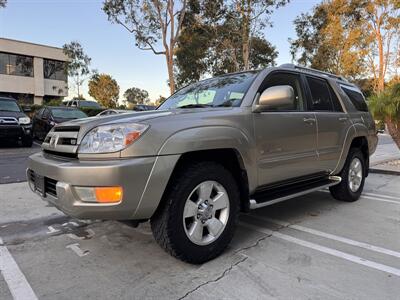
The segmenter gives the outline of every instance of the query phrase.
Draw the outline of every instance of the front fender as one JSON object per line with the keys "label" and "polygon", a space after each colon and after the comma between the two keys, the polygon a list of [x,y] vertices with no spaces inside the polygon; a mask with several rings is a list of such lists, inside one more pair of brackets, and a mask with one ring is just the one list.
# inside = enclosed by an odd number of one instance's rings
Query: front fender
{"label": "front fender", "polygon": [[250,134],[246,134],[243,130],[234,127],[226,126],[203,126],[201,127],[197,127],[185,129],[177,132],[168,138],[164,143],[160,149],[158,155],[168,155],[181,154],[195,151],[219,149],[235,149],[240,155],[248,176],[250,190],[254,189],[257,182],[256,153],[256,149],[254,141],[250,136]]}

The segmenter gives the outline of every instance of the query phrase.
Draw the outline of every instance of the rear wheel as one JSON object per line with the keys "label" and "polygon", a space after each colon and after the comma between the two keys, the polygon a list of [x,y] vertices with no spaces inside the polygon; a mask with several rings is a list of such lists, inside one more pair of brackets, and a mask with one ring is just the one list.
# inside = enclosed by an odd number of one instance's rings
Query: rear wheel
{"label": "rear wheel", "polygon": [[156,241],[170,254],[186,262],[197,264],[203,263],[216,257],[223,252],[230,242],[233,236],[239,210],[239,193],[236,182],[231,173],[222,166],[213,162],[199,162],[186,168],[175,177],[166,194],[162,205],[151,219],[151,227]]}
{"label": "rear wheel", "polygon": [[351,202],[358,200],[362,192],[364,186],[366,170],[366,164],[364,156],[360,149],[356,148],[351,148],[350,150],[344,167],[340,174],[342,180],[340,184],[330,187],[330,191],[333,197],[338,200],[342,201]]}

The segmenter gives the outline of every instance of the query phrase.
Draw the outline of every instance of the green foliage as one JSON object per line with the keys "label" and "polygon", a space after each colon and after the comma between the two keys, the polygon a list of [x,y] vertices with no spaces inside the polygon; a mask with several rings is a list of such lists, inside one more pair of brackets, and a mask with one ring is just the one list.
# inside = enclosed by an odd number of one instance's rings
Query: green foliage
{"label": "green foliage", "polygon": [[124,97],[128,103],[134,105],[139,104],[143,104],[149,101],[149,95],[147,91],[139,88],[133,87],[128,89],[124,92]]}
{"label": "green foliage", "polygon": [[389,87],[382,92],[378,94],[371,96],[368,100],[368,104],[372,114],[376,120],[386,121],[387,120],[391,120],[396,122],[400,122],[400,83],[398,83],[390,87]]}
{"label": "green foliage", "polygon": [[247,1],[197,0],[190,0],[183,24],[183,29],[178,41],[175,60],[176,64],[175,73],[177,85],[181,87],[199,80],[206,74],[217,75],[245,70],[262,68],[273,65],[278,54],[275,47],[270,44],[264,37],[262,31],[266,26],[270,26],[269,17],[274,9],[287,3],[287,1],[265,1],[251,0]]}
{"label": "green foliage", "polygon": [[115,108],[118,104],[119,91],[120,89],[115,79],[113,79],[110,75],[106,74],[94,74],[91,78],[89,82],[89,95],[96,99],[102,106],[109,108]]}
{"label": "green foliage", "polygon": [[363,20],[361,17],[365,8],[365,1],[361,0],[329,0],[316,5],[311,13],[304,13],[297,17],[294,22],[297,39],[293,40],[289,40],[291,44],[291,53],[294,59],[301,65],[309,66],[313,68],[347,76],[351,78],[359,78],[365,71],[365,46],[367,42],[367,37],[362,30],[362,24]]}
{"label": "green foliage", "polygon": [[63,47],[64,54],[69,58],[69,60],[66,65],[66,71],[69,76],[72,77],[77,88],[77,93],[79,97],[80,94],[80,88],[87,77],[90,73],[89,67],[91,62],[91,58],[85,53],[81,44],[77,41],[73,41],[68,44],[64,44]]}
{"label": "green foliage", "polygon": [[48,106],[58,106],[62,105],[62,101],[59,97],[59,99],[53,99],[45,101],[45,103],[44,104]]}

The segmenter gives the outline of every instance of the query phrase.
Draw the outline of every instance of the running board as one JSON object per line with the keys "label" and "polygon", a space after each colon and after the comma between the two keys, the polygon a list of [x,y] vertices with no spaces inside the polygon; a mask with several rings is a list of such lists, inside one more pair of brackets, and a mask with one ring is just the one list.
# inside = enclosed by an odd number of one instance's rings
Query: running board
{"label": "running board", "polygon": [[257,195],[256,199],[250,199],[250,209],[255,209],[267,206],[294,198],[335,185],[340,183],[342,179],[338,176],[330,176],[326,179],[299,185],[301,186],[294,186],[288,187],[279,191],[271,191],[271,193],[264,193]]}

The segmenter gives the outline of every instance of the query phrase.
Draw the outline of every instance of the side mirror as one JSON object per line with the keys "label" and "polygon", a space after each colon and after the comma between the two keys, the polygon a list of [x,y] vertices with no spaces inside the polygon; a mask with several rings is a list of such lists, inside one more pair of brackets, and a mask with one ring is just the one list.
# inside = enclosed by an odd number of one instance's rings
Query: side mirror
{"label": "side mirror", "polygon": [[29,107],[24,106],[23,108],[23,112],[27,113],[32,111],[33,110]]}
{"label": "side mirror", "polygon": [[295,100],[294,91],[292,87],[288,85],[283,85],[281,86],[277,86],[271,87],[263,91],[258,100],[252,112],[274,111],[279,110],[295,110]]}

